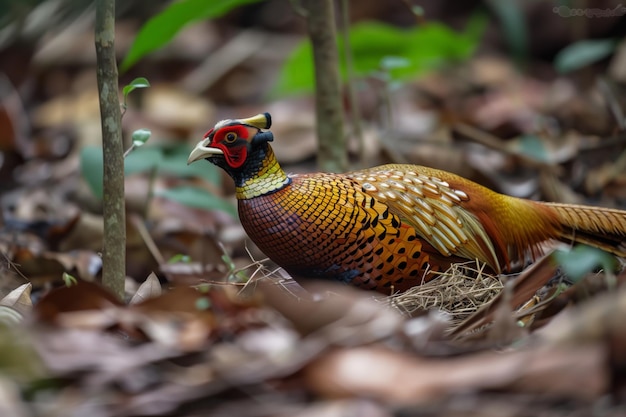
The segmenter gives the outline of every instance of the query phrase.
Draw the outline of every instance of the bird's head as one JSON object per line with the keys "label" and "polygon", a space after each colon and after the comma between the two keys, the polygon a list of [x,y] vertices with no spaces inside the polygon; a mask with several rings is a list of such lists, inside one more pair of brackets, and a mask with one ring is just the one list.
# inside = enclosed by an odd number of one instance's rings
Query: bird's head
{"label": "bird's head", "polygon": [[263,130],[271,127],[271,117],[269,113],[264,113],[245,119],[229,119],[220,121],[204,135],[203,139],[197,144],[188,157],[188,164],[201,159],[206,159],[232,173],[243,169],[250,156],[254,151],[273,139],[272,132]]}

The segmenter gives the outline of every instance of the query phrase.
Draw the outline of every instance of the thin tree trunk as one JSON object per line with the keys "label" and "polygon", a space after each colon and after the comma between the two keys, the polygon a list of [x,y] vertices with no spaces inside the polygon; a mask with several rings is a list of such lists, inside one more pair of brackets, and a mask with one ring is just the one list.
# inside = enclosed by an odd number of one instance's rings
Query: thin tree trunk
{"label": "thin tree trunk", "polygon": [[114,48],[115,26],[115,0],[96,0],[95,43],[97,58],[97,80],[99,91],[103,145],[103,205],[104,227],[103,258],[103,284],[115,293],[121,300],[124,296],[126,230],[125,219],[123,144],[121,132],[121,118],[120,103],[118,95],[118,74]]}
{"label": "thin tree trunk", "polygon": [[306,12],[306,17],[309,36],[312,44],[315,71],[316,93],[316,108],[318,147],[318,165],[323,171],[334,172],[342,172],[346,170],[348,165],[346,139],[343,126],[343,110],[338,67],[338,54],[336,44],[336,34],[334,13],[332,0],[303,0],[302,4]]}
{"label": "thin tree trunk", "polygon": [[366,163],[365,146],[361,122],[360,106],[356,89],[354,65],[349,33],[350,33],[350,0],[340,0],[341,8],[341,16],[342,20],[341,29],[344,47],[344,51],[343,56],[345,65],[347,82],[346,83],[347,94],[349,101],[350,116],[352,128],[353,137],[357,140],[358,146],[359,163],[362,164]]}

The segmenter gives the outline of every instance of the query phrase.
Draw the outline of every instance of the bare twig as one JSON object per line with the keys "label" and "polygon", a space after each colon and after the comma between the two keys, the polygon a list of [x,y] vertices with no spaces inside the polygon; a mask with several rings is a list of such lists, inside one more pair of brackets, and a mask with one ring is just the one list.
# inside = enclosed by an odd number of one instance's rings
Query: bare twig
{"label": "bare twig", "polygon": [[618,101],[608,83],[603,77],[598,80],[598,88],[605,98],[612,114],[615,120],[618,125],[620,131],[624,131],[626,128],[626,121],[621,107]]}
{"label": "bare twig", "polygon": [[458,123],[454,125],[454,130],[468,139],[474,142],[482,145],[488,148],[496,150],[506,155],[514,156],[527,165],[536,168],[544,169],[555,174],[559,172],[559,168],[557,165],[535,159],[531,157],[515,151],[505,146],[501,140],[487,132],[486,132],[464,123]]}
{"label": "bare twig", "polygon": [[[138,147],[133,143],[125,152],[124,150],[123,157],[124,159],[132,152]],[[123,115],[125,113],[122,113],[122,117]]]}
{"label": "bare twig", "polygon": [[164,265],[166,261],[163,255],[154,241],[152,237],[146,227],[141,217],[135,215],[131,215],[131,221],[135,228],[139,234],[150,253],[159,265],[160,266]]}

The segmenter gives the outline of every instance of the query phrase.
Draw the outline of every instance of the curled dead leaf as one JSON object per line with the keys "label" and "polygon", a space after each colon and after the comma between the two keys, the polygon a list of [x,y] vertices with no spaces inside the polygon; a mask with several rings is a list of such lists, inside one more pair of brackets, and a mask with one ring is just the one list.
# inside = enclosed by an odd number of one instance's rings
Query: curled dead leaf
{"label": "curled dead leaf", "polygon": [[148,299],[154,298],[159,296],[162,294],[162,290],[161,285],[157,276],[152,272],[147,278],[139,287],[131,299],[129,303],[130,305],[137,304]]}
{"label": "curled dead leaf", "polygon": [[32,284],[28,283],[20,286],[12,291],[8,294],[0,301],[0,305],[5,306],[11,307],[21,314],[29,313],[32,309],[32,301],[30,297],[31,296]]}

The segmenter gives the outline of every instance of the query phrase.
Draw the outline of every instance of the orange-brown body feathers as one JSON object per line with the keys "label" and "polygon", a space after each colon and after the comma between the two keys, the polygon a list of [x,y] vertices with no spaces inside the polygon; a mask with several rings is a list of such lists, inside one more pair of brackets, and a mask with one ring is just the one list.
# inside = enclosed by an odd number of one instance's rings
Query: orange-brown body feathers
{"label": "orange-brown body feathers", "polygon": [[342,174],[319,173],[287,176],[280,167],[268,142],[272,140],[271,132],[262,130],[270,127],[271,119],[267,113],[248,119],[222,121],[211,129],[190,155],[189,162],[205,158],[226,170],[235,180],[240,218],[246,232],[262,251],[296,278],[319,278],[335,280],[386,293],[405,290],[433,277],[431,272],[445,270],[451,263],[476,259],[486,264],[495,272],[509,269],[513,263],[537,256],[541,252],[540,244],[550,239],[581,242],[599,247],[620,256],[626,256],[626,249],[621,245],[626,235],[626,211],[574,205],[535,202],[502,195],[452,173],[416,165],[388,165]]}

